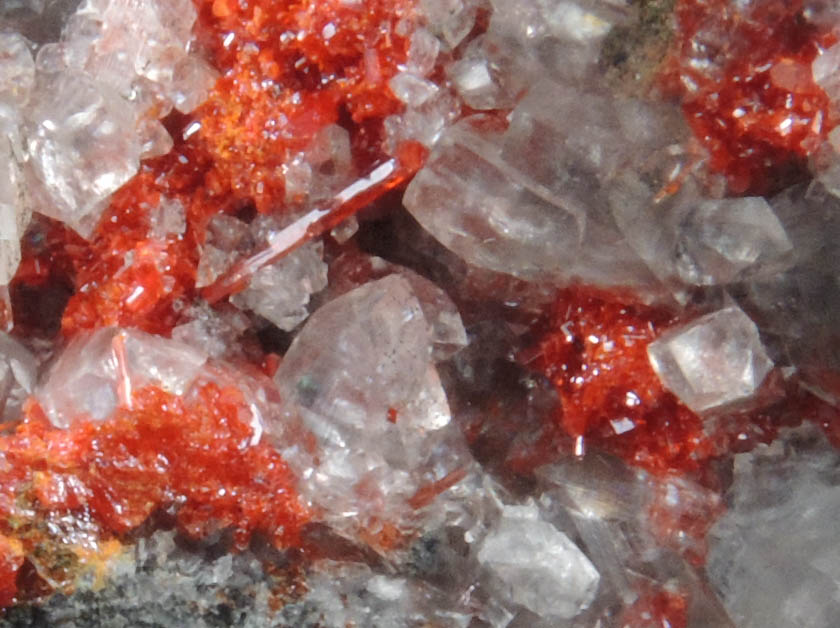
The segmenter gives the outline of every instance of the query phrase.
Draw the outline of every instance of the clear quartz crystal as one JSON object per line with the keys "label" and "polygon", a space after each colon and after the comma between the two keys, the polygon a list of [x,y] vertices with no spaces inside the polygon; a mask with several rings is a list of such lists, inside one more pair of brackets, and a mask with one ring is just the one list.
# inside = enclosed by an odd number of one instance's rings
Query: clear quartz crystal
{"label": "clear quartz crystal", "polygon": [[652,365],[666,387],[676,394],[682,402],[696,412],[705,412],[750,399],[755,395],[773,365],[763,345],[755,324],[738,306],[730,306],[699,318],[685,326],[668,331],[648,346],[648,353]]}

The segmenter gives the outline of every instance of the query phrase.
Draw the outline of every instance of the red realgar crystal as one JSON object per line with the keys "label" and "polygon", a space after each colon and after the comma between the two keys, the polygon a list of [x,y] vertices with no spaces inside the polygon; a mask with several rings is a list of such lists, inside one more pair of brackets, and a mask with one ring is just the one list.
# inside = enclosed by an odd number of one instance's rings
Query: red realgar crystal
{"label": "red realgar crystal", "polygon": [[[152,387],[135,391],[130,409],[122,408],[104,422],[79,420],[66,430],[54,430],[37,404],[29,401],[25,419],[12,435],[0,438],[0,541],[6,562],[0,565],[0,593],[9,604],[16,591],[9,582],[26,557],[42,551],[53,532],[36,524],[58,515],[71,514],[75,520],[88,522],[88,531],[103,540],[131,532],[155,513],[171,512],[181,533],[197,540],[230,529],[236,547],[246,547],[254,533],[261,533],[280,548],[299,544],[299,531],[310,515],[297,497],[292,474],[275,449],[265,442],[254,442],[248,403],[240,390],[208,382],[182,398]],[[74,547],[65,539],[57,539],[61,543]]]}
{"label": "red realgar crystal", "polygon": [[821,49],[833,43],[833,35],[821,32],[803,16],[803,2],[753,4],[745,7],[722,0],[679,0],[675,9],[677,28],[673,42],[672,59],[666,65],[665,77],[680,95],[686,119],[695,136],[708,151],[710,169],[726,176],[731,194],[767,193],[806,174],[806,158],[817,150],[836,122],[830,115],[828,95],[812,80],[811,63]]}
{"label": "red realgar crystal", "polygon": [[557,419],[568,435],[614,454],[633,464],[655,472],[697,470],[700,461],[711,453],[711,445],[704,432],[702,421],[663,386],[649,363],[647,345],[677,320],[666,308],[648,306],[628,296],[581,287],[572,287],[561,292],[552,307],[550,328],[528,358],[531,366],[545,373],[554,383],[562,403],[562,411]]}

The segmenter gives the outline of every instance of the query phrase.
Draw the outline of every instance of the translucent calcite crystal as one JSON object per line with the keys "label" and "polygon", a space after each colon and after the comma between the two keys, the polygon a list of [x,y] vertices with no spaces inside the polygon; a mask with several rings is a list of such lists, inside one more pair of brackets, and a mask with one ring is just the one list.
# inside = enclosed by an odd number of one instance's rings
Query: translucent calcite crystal
{"label": "translucent calcite crystal", "polygon": [[20,165],[24,158],[20,127],[22,122],[20,108],[27,104],[35,81],[35,66],[28,40],[18,33],[0,32],[0,102],[0,131],[6,139],[0,149],[0,286],[8,285],[18,267],[21,258],[20,241],[29,219],[30,211],[26,202]]}
{"label": "translucent calcite crystal", "polygon": [[184,344],[133,330],[105,328],[76,338],[62,353],[37,390],[37,398],[52,422],[59,427],[68,427],[74,420],[85,419],[104,420],[111,416],[119,405],[131,405],[133,390],[152,385],[177,395],[184,394],[206,360],[206,355]]}
{"label": "translucent calcite crystal", "polygon": [[649,344],[647,349],[651,363],[666,387],[676,394],[680,400],[696,412],[702,412],[750,399],[755,395],[773,365],[762,344],[756,326],[743,311],[736,307],[729,307],[704,316],[683,327],[672,329]]}
{"label": "translucent calcite crystal", "polygon": [[[374,538],[385,528],[411,527],[415,509],[410,502],[425,487],[443,479],[465,462],[458,447],[459,436],[450,424],[450,409],[432,358],[432,332],[410,283],[395,274],[356,288],[321,307],[308,321],[290,347],[274,377],[284,401],[284,416],[274,418],[267,426],[284,457],[301,477],[301,491],[336,529],[357,534],[360,527]],[[314,438],[314,450],[297,441],[294,425],[301,424]]]}
{"label": "translucent calcite crystal", "polygon": [[[323,245],[319,242],[312,242],[304,245],[287,256],[255,271],[246,288],[231,298],[232,303],[243,310],[252,311],[264,317],[285,331],[292,330],[308,317],[307,305],[312,294],[319,292],[327,287],[327,266],[323,261]],[[264,249],[281,230],[277,222],[268,218],[257,218],[250,226],[230,216],[218,215],[211,222],[207,240],[204,245],[198,265],[196,282],[197,288],[210,285],[233,267],[238,257],[244,257]]]}
{"label": "translucent calcite crystal", "polygon": [[736,625],[749,628],[755,626],[782,627],[794,622],[807,626],[830,626],[839,610],[835,595],[837,576],[836,548],[831,536],[840,502],[836,480],[836,455],[819,436],[806,430],[800,433],[792,432],[773,446],[760,448],[751,454],[740,454],[735,460],[734,481],[728,495],[733,505],[711,532],[710,576]]}
{"label": "translucent calcite crystal", "polygon": [[[186,112],[199,103],[215,79],[215,74],[200,58],[188,54],[195,11],[190,1],[132,3],[119,0],[92,0],[82,3],[63,29],[61,40],[40,48],[37,59],[39,99],[26,113],[27,181],[32,190],[34,209],[67,223],[85,237],[90,235],[111,194],[138,172],[141,158],[167,153],[173,141],[157,121],[169,112],[174,104]],[[187,64],[199,69],[186,70]]]}
{"label": "translucent calcite crystal", "polygon": [[541,616],[565,618],[574,617],[589,605],[594,598],[599,579],[598,573],[588,559],[565,535],[550,524],[539,519],[536,509],[509,506],[503,512],[500,522],[483,541],[478,552],[478,560],[504,582],[512,599]]}
{"label": "translucent calcite crystal", "polygon": [[37,381],[38,367],[37,361],[28,349],[12,337],[4,333],[0,337],[0,399],[2,399],[2,421],[10,421],[18,418],[26,398],[33,392]]}

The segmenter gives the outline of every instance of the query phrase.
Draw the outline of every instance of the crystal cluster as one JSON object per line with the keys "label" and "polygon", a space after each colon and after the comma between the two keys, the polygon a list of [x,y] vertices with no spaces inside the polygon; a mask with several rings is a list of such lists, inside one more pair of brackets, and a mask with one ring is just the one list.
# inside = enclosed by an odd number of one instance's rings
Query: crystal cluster
{"label": "crystal cluster", "polygon": [[832,534],[838,514],[840,423],[840,255],[840,10],[818,1],[649,0],[627,3],[573,0],[10,0],[0,6],[0,196],[0,626],[41,625],[492,627],[732,628],[836,625],[840,579]]}
{"label": "crystal cluster", "polygon": [[187,113],[201,103],[216,77],[211,67],[198,56],[188,54],[195,11],[191,2],[135,2],[90,0],[81,4],[62,30],[61,40],[40,47],[31,70],[35,87],[42,96],[25,107],[24,138],[26,145],[26,179],[33,209],[67,223],[83,235],[89,235],[110,195],[138,171],[141,159],[169,152],[173,141],[159,121],[174,107]]}

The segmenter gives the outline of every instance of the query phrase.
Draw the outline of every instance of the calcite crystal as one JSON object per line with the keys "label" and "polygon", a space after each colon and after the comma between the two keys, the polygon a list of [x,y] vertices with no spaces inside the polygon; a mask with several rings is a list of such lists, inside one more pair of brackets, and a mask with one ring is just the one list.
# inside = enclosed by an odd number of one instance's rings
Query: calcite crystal
{"label": "calcite crystal", "polygon": [[[469,464],[457,447],[459,435],[451,424],[451,411],[432,357],[433,330],[409,282],[395,274],[354,289],[330,302],[315,313],[294,340],[274,377],[286,405],[284,413],[268,424],[268,432],[280,441],[279,450],[304,480],[300,490],[340,532],[361,527],[369,532],[411,529],[416,508],[412,503],[423,489],[458,473],[460,465]],[[286,435],[299,423],[313,436],[316,448],[307,452],[298,435]],[[332,348],[321,345],[324,337],[335,339]]]}
{"label": "calcite crystal", "polygon": [[832,536],[838,511],[837,455],[840,444],[840,255],[840,10],[817,0],[134,0],[5,0],[0,12],[0,626],[213,626],[547,628],[738,628],[795,625],[836,628],[839,574]]}

